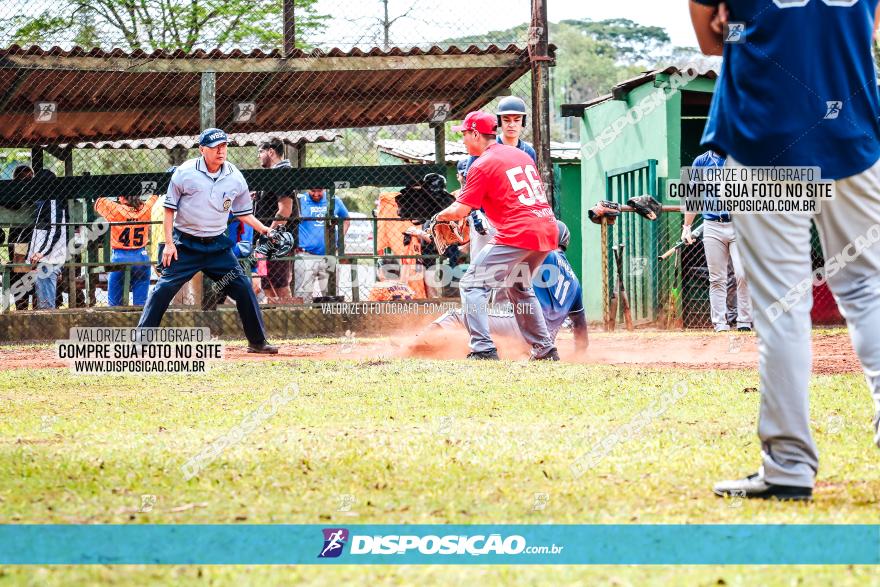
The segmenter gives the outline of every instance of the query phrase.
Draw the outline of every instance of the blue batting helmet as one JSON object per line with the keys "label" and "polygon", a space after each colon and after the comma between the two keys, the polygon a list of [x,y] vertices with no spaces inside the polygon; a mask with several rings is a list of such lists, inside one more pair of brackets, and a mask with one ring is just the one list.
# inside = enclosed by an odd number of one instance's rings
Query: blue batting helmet
{"label": "blue batting helmet", "polygon": [[561,221],[557,220],[557,226],[559,235],[558,240],[558,244],[559,248],[565,252],[570,242],[570,232],[567,226]]}
{"label": "blue batting helmet", "polygon": [[496,112],[498,126],[501,126],[501,115],[522,115],[522,124],[525,125],[527,112],[526,105],[524,101],[520,98],[515,96],[509,96],[500,100]]}

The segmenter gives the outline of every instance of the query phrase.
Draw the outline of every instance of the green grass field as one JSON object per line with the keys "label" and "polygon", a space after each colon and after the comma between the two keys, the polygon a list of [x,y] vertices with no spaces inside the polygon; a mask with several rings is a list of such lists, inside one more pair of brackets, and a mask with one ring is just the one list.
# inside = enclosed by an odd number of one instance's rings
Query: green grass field
{"label": "green grass field", "polygon": [[[580,365],[377,359],[370,361],[225,362],[204,376],[75,376],[62,369],[0,371],[0,520],[16,523],[662,523],[880,523],[880,454],[871,442],[871,404],[861,373],[814,377],[812,415],[822,460],[815,501],[808,505],[718,499],[709,491],[714,480],[753,472],[759,462],[755,430],[759,396],[756,371],[658,370]],[[218,585],[310,583],[400,585],[420,584],[689,585],[880,585],[880,572],[864,567],[297,567],[98,567],[0,568],[0,584],[205,584]],[[187,482],[180,468],[185,462],[293,381],[300,392],[252,433]],[[618,431],[684,382],[688,391],[662,415],[623,435]],[[616,430],[619,439],[605,456],[578,478],[572,474],[571,464]]]}

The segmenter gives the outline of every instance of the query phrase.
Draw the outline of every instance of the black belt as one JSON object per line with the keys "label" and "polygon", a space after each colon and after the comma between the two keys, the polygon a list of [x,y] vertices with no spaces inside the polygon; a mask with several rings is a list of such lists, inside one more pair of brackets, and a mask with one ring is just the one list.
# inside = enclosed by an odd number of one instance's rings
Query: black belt
{"label": "black belt", "polygon": [[725,223],[729,223],[732,222],[732,218],[722,219],[713,219],[705,218],[705,220],[713,222]]}
{"label": "black belt", "polygon": [[218,235],[209,237],[205,237],[192,235],[178,230],[179,235],[184,238],[197,242],[204,244],[210,244],[214,242],[218,238],[223,235]]}

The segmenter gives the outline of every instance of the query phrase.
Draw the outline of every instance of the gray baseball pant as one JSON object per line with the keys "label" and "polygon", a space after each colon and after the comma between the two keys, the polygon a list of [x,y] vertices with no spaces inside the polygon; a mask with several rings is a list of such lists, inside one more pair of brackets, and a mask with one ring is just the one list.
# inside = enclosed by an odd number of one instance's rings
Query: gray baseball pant
{"label": "gray baseball pant", "polygon": [[[489,329],[491,335],[496,335],[508,337],[517,337],[522,336],[517,323],[516,318],[512,310],[512,306],[508,306],[511,310],[494,311],[490,310],[488,313]],[[444,329],[465,328],[464,313],[459,309],[453,309],[447,311],[431,323]],[[555,342],[556,334],[551,331],[550,336]]]}
{"label": "gray baseball pant", "polygon": [[735,231],[732,224],[708,220],[703,220],[703,241],[709,274],[711,318],[715,330],[727,330],[728,298],[728,278],[729,264],[732,263],[736,281],[736,289],[737,327],[752,327],[751,307],[748,289],[737,244]]}
{"label": "gray baseball pant", "polygon": [[[522,336],[517,324],[515,315],[511,312],[506,312],[502,313],[490,311],[487,316],[490,334],[509,337],[518,337]],[[464,313],[460,308],[447,311],[431,323],[444,329],[450,329],[465,328],[465,322]]]}
{"label": "gray baseball pant", "polygon": [[532,356],[539,358],[549,353],[554,347],[540,307],[531,285],[531,277],[543,262],[548,253],[495,244],[489,244],[482,249],[460,281],[460,286],[464,323],[470,335],[470,349],[474,352],[490,351],[496,348],[491,338],[488,315],[490,294],[494,286],[507,290],[508,296],[513,305],[514,313],[521,335],[532,348]]}
{"label": "gray baseball pant", "polygon": [[[875,407],[874,442],[880,444],[878,429],[880,414],[880,261],[880,167],[879,162],[860,174],[835,181],[835,200],[822,200],[820,211],[813,215],[782,215],[739,214],[734,219],[752,299],[759,344],[761,398],[758,431],[761,442],[765,478],[769,483],[805,487],[813,487],[818,467],[818,452],[810,432],[808,387],[811,368],[811,319],[813,274],[811,264],[810,219],[815,220],[823,249],[827,282],[847,322],[853,346],[862,364]],[[740,166],[728,157],[727,166]]]}

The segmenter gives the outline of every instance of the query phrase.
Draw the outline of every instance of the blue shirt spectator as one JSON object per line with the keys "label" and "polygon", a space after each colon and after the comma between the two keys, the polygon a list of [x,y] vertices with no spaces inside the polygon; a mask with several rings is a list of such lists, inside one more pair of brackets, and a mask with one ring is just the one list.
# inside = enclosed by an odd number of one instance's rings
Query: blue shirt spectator
{"label": "blue shirt spectator", "polygon": [[[310,189],[308,194],[299,194],[298,197],[300,213],[302,217],[299,227],[298,237],[299,241],[299,248],[308,253],[318,255],[326,255],[325,234],[325,219],[327,214],[328,200],[324,189]],[[344,219],[343,232],[347,232],[349,225],[348,219],[350,214],[340,199],[334,198],[335,204],[334,217]]]}

